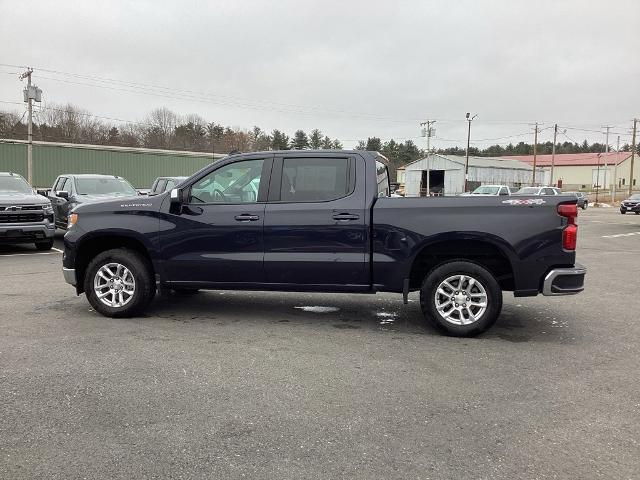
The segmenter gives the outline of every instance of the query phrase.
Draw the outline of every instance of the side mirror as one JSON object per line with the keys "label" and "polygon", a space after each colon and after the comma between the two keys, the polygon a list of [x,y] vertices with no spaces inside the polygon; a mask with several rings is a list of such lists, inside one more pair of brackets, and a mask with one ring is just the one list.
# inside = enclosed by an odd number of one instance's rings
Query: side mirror
{"label": "side mirror", "polygon": [[65,191],[58,191],[57,193],[56,191],[56,196],[57,196],[68,201],[69,199],[69,192]]}
{"label": "side mirror", "polygon": [[183,189],[175,188],[171,190],[170,194],[170,198],[171,204],[178,205],[184,203],[184,193]]}

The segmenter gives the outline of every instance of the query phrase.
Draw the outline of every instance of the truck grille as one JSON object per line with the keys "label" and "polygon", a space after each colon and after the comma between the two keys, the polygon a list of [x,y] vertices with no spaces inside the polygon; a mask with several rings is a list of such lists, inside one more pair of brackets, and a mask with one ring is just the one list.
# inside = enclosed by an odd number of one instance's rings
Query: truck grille
{"label": "truck grille", "polygon": [[43,205],[20,205],[16,206],[0,206],[0,212],[5,212],[3,211],[11,212],[34,211],[39,211],[43,209]]}
{"label": "truck grille", "polygon": [[44,219],[44,213],[8,213],[4,212],[0,214],[0,224],[5,223],[23,223],[42,222]]}

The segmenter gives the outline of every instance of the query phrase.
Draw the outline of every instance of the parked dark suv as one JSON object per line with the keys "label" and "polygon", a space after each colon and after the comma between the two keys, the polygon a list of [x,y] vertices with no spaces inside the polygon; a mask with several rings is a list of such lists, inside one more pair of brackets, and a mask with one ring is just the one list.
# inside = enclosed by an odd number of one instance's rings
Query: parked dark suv
{"label": "parked dark suv", "polygon": [[582,192],[572,191],[570,192],[564,192],[565,195],[572,195],[576,197],[577,199],[577,206],[581,209],[586,210],[588,206],[588,196],[584,193]]}
{"label": "parked dark suv", "polygon": [[70,212],[75,206],[80,204],[114,199],[122,197],[134,197],[140,195],[125,178],[113,175],[81,174],[65,174],[58,177],[48,195],[55,212],[55,221],[58,228],[66,229]]}
{"label": "parked dark suv", "polygon": [[628,212],[634,212],[636,215],[640,213],[640,194],[633,194],[628,198],[622,201],[620,207],[620,213],[625,214]]}
{"label": "parked dark suv", "polygon": [[21,175],[14,173],[0,172],[0,242],[9,244],[26,243],[34,243],[39,250],[50,250],[53,246],[53,237],[55,232],[54,219],[54,212],[50,202],[42,196],[37,194],[29,184]]}

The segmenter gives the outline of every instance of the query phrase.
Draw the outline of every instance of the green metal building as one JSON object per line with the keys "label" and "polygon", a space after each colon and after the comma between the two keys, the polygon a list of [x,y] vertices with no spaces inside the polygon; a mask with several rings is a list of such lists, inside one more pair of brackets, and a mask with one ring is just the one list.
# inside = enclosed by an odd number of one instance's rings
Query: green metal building
{"label": "green metal building", "polygon": [[[61,174],[73,174],[88,173],[117,175],[126,178],[135,188],[149,188],[155,179],[160,176],[188,176],[225,155],[199,152],[191,152],[110,146],[44,142],[33,141],[33,186],[37,188],[51,187],[56,177]],[[8,171],[18,173],[27,178],[27,141],[0,138],[0,171]]]}

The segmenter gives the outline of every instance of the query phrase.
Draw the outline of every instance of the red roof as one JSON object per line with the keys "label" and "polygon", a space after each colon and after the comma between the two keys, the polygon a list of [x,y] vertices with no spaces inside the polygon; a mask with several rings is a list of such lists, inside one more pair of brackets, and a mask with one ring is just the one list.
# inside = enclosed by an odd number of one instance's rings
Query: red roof
{"label": "red roof", "polygon": [[[630,152],[614,152],[610,153],[586,153],[564,154],[556,154],[555,157],[554,165],[559,166],[573,166],[606,164],[618,164],[631,156]],[[551,166],[552,155],[537,155],[536,166]],[[529,164],[533,164],[533,155],[527,155],[525,156],[505,156],[508,158],[518,160]],[[597,158],[600,154],[600,159]]]}

